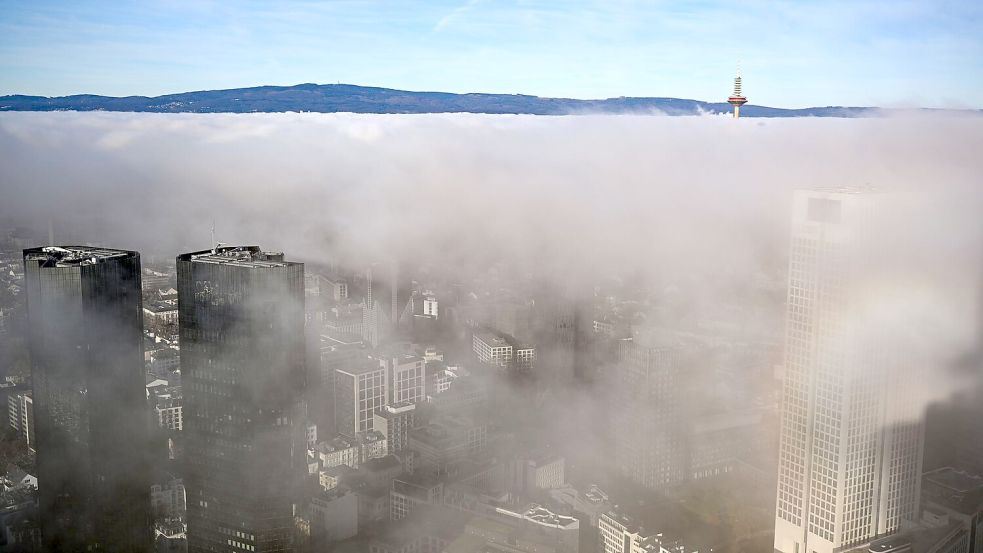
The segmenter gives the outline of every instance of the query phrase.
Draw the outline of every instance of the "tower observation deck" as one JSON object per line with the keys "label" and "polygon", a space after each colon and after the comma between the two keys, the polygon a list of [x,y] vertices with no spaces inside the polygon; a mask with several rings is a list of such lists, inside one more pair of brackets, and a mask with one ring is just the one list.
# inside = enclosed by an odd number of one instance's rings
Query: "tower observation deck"
{"label": "tower observation deck", "polygon": [[742,80],[739,69],[734,81],[734,90],[732,95],[728,99],[728,103],[734,107],[734,117],[739,119],[740,113],[740,107],[747,103],[748,100],[742,95]]}

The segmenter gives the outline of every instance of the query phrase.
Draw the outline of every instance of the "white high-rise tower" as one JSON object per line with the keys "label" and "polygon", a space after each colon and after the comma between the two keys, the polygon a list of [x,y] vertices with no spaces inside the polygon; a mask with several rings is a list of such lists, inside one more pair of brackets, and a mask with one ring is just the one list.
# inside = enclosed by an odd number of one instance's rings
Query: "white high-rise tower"
{"label": "white high-rise tower", "polygon": [[798,191],[794,198],[790,253],[785,372],[781,418],[781,432],[774,551],[784,553],[832,553],[896,531],[907,521],[916,519],[922,459],[923,428],[919,402],[912,400],[912,373],[919,361],[898,336],[899,320],[894,310],[904,301],[896,277],[884,272],[876,244],[890,239],[879,229],[887,195],[867,190],[840,190],[832,191]]}

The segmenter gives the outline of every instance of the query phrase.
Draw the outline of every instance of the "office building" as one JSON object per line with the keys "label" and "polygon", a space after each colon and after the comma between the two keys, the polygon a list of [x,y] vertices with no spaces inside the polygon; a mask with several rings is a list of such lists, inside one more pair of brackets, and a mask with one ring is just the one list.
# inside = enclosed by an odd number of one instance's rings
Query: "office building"
{"label": "office building", "polygon": [[409,354],[393,354],[389,355],[379,355],[374,357],[386,371],[389,391],[387,404],[406,403],[417,403],[425,400],[425,382],[424,367],[425,363],[422,357]]}
{"label": "office building", "polygon": [[617,369],[614,376],[614,382],[619,398],[613,409],[614,457],[617,468],[623,475],[635,483],[650,489],[662,489],[682,483],[688,479],[686,442],[683,421],[679,353],[676,348],[657,338],[651,332],[645,332],[619,342]]}
{"label": "office building", "polygon": [[151,428],[144,387],[140,257],[137,252],[93,247],[48,247],[23,250],[29,324],[29,342],[32,361],[33,394],[41,534],[45,551],[147,551],[151,548],[150,501],[150,471],[146,440]]}
{"label": "office building", "polygon": [[436,319],[439,314],[439,303],[437,297],[431,294],[426,294],[423,296],[422,305],[423,315],[432,317]]}
{"label": "office building", "polygon": [[305,472],[305,411],[302,398],[305,381],[304,306],[304,265],[285,261],[282,253],[263,252],[256,246],[224,247],[181,255],[177,257],[180,333],[184,384],[185,484],[187,491],[189,552],[242,552],[291,551],[295,486]]}
{"label": "office building", "polygon": [[520,372],[529,372],[535,367],[536,359],[536,350],[533,346],[520,342],[510,335],[486,330],[474,332],[472,340],[472,350],[478,361],[489,366],[514,370]]}
{"label": "office building", "polygon": [[387,370],[372,359],[359,359],[350,368],[336,369],[335,377],[334,404],[336,426],[339,433],[353,438],[357,433],[373,429],[374,415],[378,409],[387,404],[388,393]]}
{"label": "office building", "polygon": [[492,332],[486,331],[473,333],[473,351],[480,362],[492,366],[504,368],[509,366],[512,360],[512,346],[502,337]]}
{"label": "office building", "polygon": [[797,191],[793,203],[787,311],[785,374],[781,413],[780,449],[774,548],[783,553],[830,553],[870,542],[876,537],[894,533],[905,523],[916,520],[922,462],[922,423],[917,401],[910,401],[912,367],[917,357],[904,349],[906,341],[891,338],[892,327],[882,315],[895,309],[901,295],[893,294],[897,274],[883,274],[877,243],[891,238],[877,235],[881,213],[886,207],[884,194],[863,190]]}
{"label": "office building", "polygon": [[312,371],[312,380],[308,384],[309,406],[310,412],[319,429],[319,433],[324,436],[330,436],[337,432],[335,420],[335,378],[337,369],[348,367],[365,359],[365,353],[361,343],[342,343],[322,337],[320,356],[319,371]]}
{"label": "office building", "polygon": [[8,414],[10,425],[17,432],[19,437],[23,440],[32,452],[36,443],[34,412],[32,392],[28,390],[18,393],[12,394],[8,396]]}

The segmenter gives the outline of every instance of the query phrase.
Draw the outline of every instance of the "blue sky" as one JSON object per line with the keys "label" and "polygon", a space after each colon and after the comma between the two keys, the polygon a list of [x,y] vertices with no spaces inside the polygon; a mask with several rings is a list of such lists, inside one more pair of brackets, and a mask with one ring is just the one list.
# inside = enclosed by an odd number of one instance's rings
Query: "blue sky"
{"label": "blue sky", "polygon": [[475,0],[412,2],[332,1],[225,2],[166,0],[158,2],[0,1],[0,94],[60,95],[78,93],[141,95],[258,85],[339,82],[416,90],[517,93],[583,98],[622,96],[668,96],[720,101],[727,96],[738,59],[743,69],[746,94],[752,103],[785,107],[844,105],[983,107],[983,2],[882,0],[633,2],[625,0],[552,2]]}

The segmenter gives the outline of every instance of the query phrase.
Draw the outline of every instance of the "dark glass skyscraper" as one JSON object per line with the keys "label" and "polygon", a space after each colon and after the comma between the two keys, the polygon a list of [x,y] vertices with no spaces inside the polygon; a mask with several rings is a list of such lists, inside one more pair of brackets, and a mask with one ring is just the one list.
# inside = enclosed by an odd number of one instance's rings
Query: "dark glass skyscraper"
{"label": "dark glass skyscraper", "polygon": [[185,454],[189,552],[243,552],[292,551],[294,487],[306,471],[303,390],[305,385],[304,308],[303,264],[283,261],[283,254],[263,252],[256,246],[226,247],[180,255],[177,260],[180,336],[185,399],[185,430],[187,434]]}
{"label": "dark glass skyscraper", "polygon": [[141,262],[138,252],[88,247],[43,247],[24,250],[24,260],[32,363],[41,531],[45,551],[149,551],[151,547],[149,466],[146,454],[150,422],[145,399],[142,342]]}

